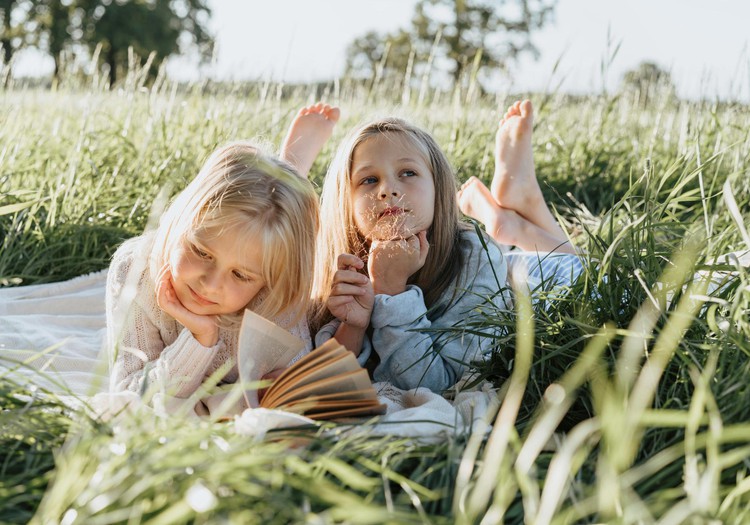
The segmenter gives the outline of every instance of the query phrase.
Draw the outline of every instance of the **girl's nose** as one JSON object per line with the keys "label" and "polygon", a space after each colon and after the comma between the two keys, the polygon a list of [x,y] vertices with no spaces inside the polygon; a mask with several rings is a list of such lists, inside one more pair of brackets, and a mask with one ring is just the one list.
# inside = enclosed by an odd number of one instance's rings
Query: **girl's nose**
{"label": "girl's nose", "polygon": [[213,269],[207,269],[203,274],[201,278],[201,282],[207,291],[214,291],[219,289],[221,285],[221,280],[218,272]]}
{"label": "girl's nose", "polygon": [[398,197],[399,193],[398,189],[392,184],[384,184],[380,190],[380,198],[383,199],[390,197],[388,196]]}

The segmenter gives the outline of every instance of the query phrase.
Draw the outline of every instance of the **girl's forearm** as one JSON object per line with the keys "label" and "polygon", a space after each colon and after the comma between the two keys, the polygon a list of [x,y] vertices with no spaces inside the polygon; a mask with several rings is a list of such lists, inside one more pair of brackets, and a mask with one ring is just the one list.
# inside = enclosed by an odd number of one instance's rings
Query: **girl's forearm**
{"label": "girl's forearm", "polygon": [[341,344],[358,357],[361,352],[365,334],[366,328],[355,327],[342,322],[333,337]]}

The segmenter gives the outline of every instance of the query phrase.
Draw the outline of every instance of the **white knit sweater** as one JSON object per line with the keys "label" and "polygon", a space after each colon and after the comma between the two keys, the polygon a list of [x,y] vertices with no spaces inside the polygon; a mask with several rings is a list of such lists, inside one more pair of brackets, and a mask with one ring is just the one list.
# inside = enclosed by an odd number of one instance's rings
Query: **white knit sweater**
{"label": "white knit sweater", "polygon": [[[187,398],[196,391],[205,379],[222,366],[231,365],[222,382],[235,382],[238,378],[236,359],[238,331],[220,328],[218,344],[209,348],[199,343],[187,329],[159,308],[156,298],[155,285],[147,264],[153,236],[145,235],[126,241],[116,252],[108,272],[106,298],[108,348],[113,353],[110,389],[114,391],[128,390],[142,392],[157,384],[173,396]],[[306,318],[288,331],[305,341],[306,347],[303,354],[311,351],[312,345]],[[278,325],[287,327],[294,314],[289,314],[282,318],[272,319]]]}

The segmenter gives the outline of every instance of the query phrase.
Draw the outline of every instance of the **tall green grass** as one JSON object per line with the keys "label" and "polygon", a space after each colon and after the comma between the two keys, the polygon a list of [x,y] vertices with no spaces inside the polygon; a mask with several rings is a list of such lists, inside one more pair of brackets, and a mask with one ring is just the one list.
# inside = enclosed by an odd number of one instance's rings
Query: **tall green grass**
{"label": "tall green grass", "polygon": [[[750,207],[748,107],[736,104],[679,101],[667,95],[652,97],[646,107],[636,93],[575,98],[552,93],[532,96],[538,110],[534,134],[535,161],[544,192],[587,255],[586,272],[567,293],[533,304],[518,292],[515,313],[483,311],[463,326],[496,337],[496,350],[488,360],[474,365],[478,375],[499,387],[497,414],[491,434],[448,435],[433,444],[347,432],[337,426],[274,433],[261,442],[235,434],[229,424],[158,418],[147,413],[111,425],[94,421],[85,412],[65,408],[57,397],[28,391],[1,377],[0,520],[13,523],[256,523],[572,523],[664,523],[745,522],[750,520],[750,318],[750,276],[745,269],[711,261],[723,253],[747,247],[721,193],[726,182],[744,217]],[[142,231],[158,192],[177,193],[194,175],[209,152],[225,140],[255,136],[277,146],[297,108],[318,98],[340,105],[344,114],[331,142],[313,168],[312,177],[319,184],[335,144],[349,127],[373,114],[399,113],[433,131],[463,180],[474,174],[489,183],[498,110],[514,100],[509,94],[489,96],[470,90],[447,92],[407,87],[392,80],[366,85],[346,81],[324,86],[173,84],[160,77],[151,85],[136,67],[118,90],[104,91],[96,78],[71,78],[51,91],[13,86],[0,94],[0,277],[3,286],[56,281],[104,268],[119,242]],[[732,284],[710,294],[694,272],[713,268],[735,271]]]}

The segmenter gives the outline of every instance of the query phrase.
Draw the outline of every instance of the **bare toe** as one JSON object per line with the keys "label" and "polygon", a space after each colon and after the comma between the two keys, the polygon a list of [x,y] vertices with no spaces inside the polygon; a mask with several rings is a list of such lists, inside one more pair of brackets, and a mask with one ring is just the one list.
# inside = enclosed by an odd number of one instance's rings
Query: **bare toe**
{"label": "bare toe", "polygon": [[339,121],[340,115],[340,109],[337,107],[329,107],[329,108],[326,112],[326,117],[327,115],[328,119],[335,123]]}
{"label": "bare toe", "polygon": [[317,103],[304,107],[300,110],[291,125],[282,146],[281,157],[291,163],[303,177],[306,177],[315,159],[325,143],[330,137],[340,115],[339,108],[331,106],[322,102]]}
{"label": "bare toe", "polygon": [[509,109],[507,113],[506,114],[506,118],[509,118],[513,116],[517,116],[520,115],[520,101],[516,101]]}
{"label": "bare toe", "polygon": [[521,103],[519,107],[520,113],[521,116],[525,118],[533,115],[533,109],[532,104],[530,100],[526,99]]}

